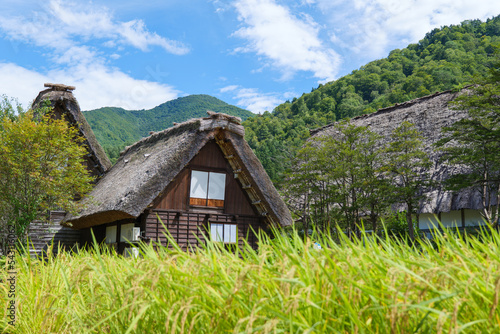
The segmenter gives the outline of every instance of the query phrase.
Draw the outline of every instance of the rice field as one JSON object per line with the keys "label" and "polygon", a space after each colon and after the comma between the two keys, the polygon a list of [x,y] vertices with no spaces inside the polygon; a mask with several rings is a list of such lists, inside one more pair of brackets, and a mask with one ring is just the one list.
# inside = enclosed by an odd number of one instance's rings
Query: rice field
{"label": "rice field", "polygon": [[[0,284],[0,332],[7,333],[291,333],[500,333],[500,237],[497,231],[487,231],[476,237],[464,237],[459,234],[437,235],[432,243],[420,239],[412,248],[400,241],[386,238],[376,240],[365,236],[358,240],[343,238],[339,243],[323,235],[304,240],[296,234],[287,237],[279,236],[272,240],[265,236],[261,238],[259,252],[244,248],[235,254],[212,243],[195,252],[186,253],[177,248],[155,250],[150,246],[143,246],[139,258],[125,258],[98,248],[63,254],[43,261],[17,256],[17,310],[15,327],[8,325],[7,310],[8,300],[6,284]],[[3,270],[0,277],[5,283],[6,275]],[[322,249],[315,247],[313,242],[320,242]]]}

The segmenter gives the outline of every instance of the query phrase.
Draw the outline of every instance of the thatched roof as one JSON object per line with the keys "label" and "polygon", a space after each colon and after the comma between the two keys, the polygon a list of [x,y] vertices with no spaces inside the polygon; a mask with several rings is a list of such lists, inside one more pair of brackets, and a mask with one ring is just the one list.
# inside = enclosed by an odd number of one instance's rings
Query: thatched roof
{"label": "thatched roof", "polygon": [[215,140],[224,154],[256,209],[271,224],[286,226],[293,222],[290,213],[265,171],[260,162],[244,139],[244,128],[240,124],[242,120],[223,114],[209,113],[209,117],[191,120],[153,134],[126,148],[116,163],[97,184],[93,190],[84,201],[86,208],[76,216],[67,216],[65,221],[75,228],[82,228],[128,218],[137,218],[156,199],[209,140]]}
{"label": "thatched roof", "polygon": [[[433,144],[442,138],[441,128],[450,125],[459,120],[467,117],[467,112],[462,110],[453,110],[447,105],[450,101],[456,98],[459,93],[450,91],[445,91],[379,110],[378,112],[353,118],[350,122],[358,126],[367,126],[374,132],[384,136],[388,140],[393,130],[404,121],[412,122],[423,135],[426,149],[431,152],[431,158],[434,163],[430,171],[433,180],[440,181],[447,179],[451,175],[460,172],[464,167],[446,165],[439,162],[440,154],[433,151]],[[420,213],[431,213],[448,212],[452,210],[469,209],[482,209],[481,197],[469,188],[455,193],[444,190],[440,185],[427,193],[429,199],[421,204]],[[312,138],[320,136],[332,136],[334,129],[332,124],[324,127],[311,131]]]}
{"label": "thatched roof", "polygon": [[72,92],[76,87],[59,84],[52,84],[46,83],[44,86],[49,88],[40,92],[33,103],[34,109],[44,105],[45,101],[48,101],[50,105],[54,110],[56,117],[65,117],[70,124],[77,125],[82,136],[86,139],[85,143],[89,152],[86,158],[90,169],[93,175],[97,176],[101,176],[111,167],[111,163],[106,154],[98,142],[90,126],[81,111],[78,103]]}

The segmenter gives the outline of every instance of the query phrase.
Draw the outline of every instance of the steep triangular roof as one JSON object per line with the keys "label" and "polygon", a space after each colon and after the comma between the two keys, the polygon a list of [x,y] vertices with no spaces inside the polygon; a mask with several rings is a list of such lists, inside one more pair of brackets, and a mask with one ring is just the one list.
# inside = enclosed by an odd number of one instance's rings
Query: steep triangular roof
{"label": "steep triangular roof", "polygon": [[[443,137],[442,128],[450,125],[469,116],[465,110],[450,109],[449,102],[455,99],[461,92],[447,91],[415,99],[380,110],[375,113],[352,118],[350,122],[357,126],[367,126],[370,130],[383,136],[383,141],[388,141],[392,131],[404,121],[412,122],[423,136],[425,149],[429,152],[433,165],[429,170],[432,180],[436,181],[437,185],[427,193],[428,199],[420,204],[419,213],[436,213],[464,209],[482,209],[481,197],[469,187],[457,192],[445,190],[439,182],[445,180],[451,175],[465,171],[464,166],[450,165],[440,162],[441,153],[434,150],[434,144]],[[335,128],[332,124],[311,131],[311,137],[326,136],[335,136]]]}
{"label": "steep triangular roof", "polygon": [[65,222],[76,228],[82,228],[128,218],[136,218],[153,203],[153,202],[208,141],[215,140],[223,153],[255,208],[266,219],[269,224],[285,226],[292,224],[290,212],[276,190],[260,162],[244,139],[244,129],[239,118],[223,114],[209,113],[209,117],[191,120],[154,134],[126,148],[116,163],[97,184],[93,190],[84,201],[85,209],[76,216],[67,216]]}
{"label": "steep triangular roof", "polygon": [[90,126],[81,111],[78,103],[72,92],[76,87],[59,84],[53,84],[47,83],[43,85],[49,88],[39,93],[32,106],[34,109],[44,105],[47,100],[54,111],[57,117],[65,117],[69,123],[77,126],[82,136],[86,139],[85,143],[89,152],[86,158],[93,175],[97,176],[101,176],[111,167],[111,163],[103,149],[97,140]]}

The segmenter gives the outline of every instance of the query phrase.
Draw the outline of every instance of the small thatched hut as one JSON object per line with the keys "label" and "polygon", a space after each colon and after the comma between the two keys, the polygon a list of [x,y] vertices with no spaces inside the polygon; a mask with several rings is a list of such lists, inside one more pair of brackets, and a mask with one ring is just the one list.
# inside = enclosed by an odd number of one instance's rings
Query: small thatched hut
{"label": "small thatched hut", "polygon": [[98,142],[90,126],[81,111],[78,103],[72,92],[76,87],[57,84],[46,83],[44,86],[49,88],[40,92],[33,103],[33,110],[47,104],[53,109],[54,117],[59,118],[64,117],[71,125],[75,126],[79,129],[80,135],[86,139],[85,144],[88,151],[86,158],[86,162],[88,170],[93,176],[100,177],[111,167],[111,163],[103,149]]}
{"label": "small thatched hut", "polygon": [[[87,149],[88,153],[85,158],[85,162],[89,173],[98,179],[111,167],[111,163],[101,146],[97,141],[93,132],[81,111],[78,103],[72,92],[75,88],[70,86],[46,83],[47,89],[40,92],[34,101],[32,106],[33,110],[46,105],[53,108],[53,117],[58,118],[65,118],[69,124],[78,128],[81,136],[87,140],[83,143]],[[62,211],[51,211],[49,217],[51,223],[36,221],[30,224],[29,231],[29,236],[33,249],[29,250],[33,253],[38,253],[47,248],[48,244],[53,243],[60,246],[68,248],[73,246],[80,241],[80,231],[59,225],[66,213]],[[53,251],[57,251],[56,247]]]}
{"label": "small thatched hut", "polygon": [[124,150],[116,164],[102,177],[85,201],[86,208],[76,216],[67,216],[64,220],[65,224],[82,231],[82,243],[91,242],[91,230],[99,243],[104,241],[122,253],[127,246],[129,241],[144,240],[167,244],[164,233],[166,229],[183,249],[194,247],[207,238],[229,244],[241,244],[245,238],[252,246],[257,247],[255,233],[271,225],[284,226],[292,224],[291,215],[259,161],[244,139],[244,130],[240,119],[223,114],[209,113],[209,117],[187,121],[143,139]]}
{"label": "small thatched hut", "polygon": [[[358,126],[367,126],[373,131],[388,138],[395,128],[405,121],[413,123],[423,135],[425,147],[431,154],[431,158],[434,163],[430,171],[433,180],[441,181],[460,171],[460,167],[444,164],[439,161],[440,154],[434,151],[433,144],[443,137],[441,128],[448,126],[461,119],[467,117],[467,112],[462,110],[454,110],[449,107],[449,102],[456,98],[459,93],[450,91],[445,91],[379,110],[378,112],[353,118],[350,122]],[[470,226],[479,226],[483,221],[480,212],[482,207],[480,195],[470,189],[463,189],[458,192],[448,191],[439,186],[426,193],[428,199],[422,202],[418,211],[419,228],[424,231],[431,230],[436,223],[437,217],[445,227],[457,227],[461,229]],[[311,131],[312,138],[320,136],[334,136],[332,124],[324,127]]]}

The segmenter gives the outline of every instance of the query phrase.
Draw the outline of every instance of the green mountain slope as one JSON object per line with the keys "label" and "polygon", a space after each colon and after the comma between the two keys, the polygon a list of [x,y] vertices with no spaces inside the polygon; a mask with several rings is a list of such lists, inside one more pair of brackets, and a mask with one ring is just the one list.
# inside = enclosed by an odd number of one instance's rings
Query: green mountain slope
{"label": "green mountain slope", "polygon": [[148,136],[150,131],[159,131],[172,126],[173,122],[182,122],[192,118],[205,117],[207,110],[224,113],[242,118],[243,120],[255,115],[249,111],[230,105],[214,97],[207,95],[190,95],[169,101],[149,110],[126,110],[121,108],[111,107],[107,107],[83,112],[86,118],[93,130],[98,140],[112,161],[115,162],[119,155],[119,152],[127,145],[133,143],[143,137]]}
{"label": "green mountain slope", "polygon": [[500,44],[500,15],[485,22],[475,20],[434,30],[426,35],[419,43],[410,45],[402,50],[397,49],[392,51],[387,58],[374,61],[337,80],[315,88],[310,92],[276,107],[271,113],[267,112],[260,116],[253,117],[244,122],[247,140],[258,156],[273,181],[278,183],[283,177],[283,172],[290,164],[295,152],[309,136],[309,129],[319,127],[341,119],[373,112],[381,108],[466,84],[475,76],[483,77],[492,63],[495,50]]}

